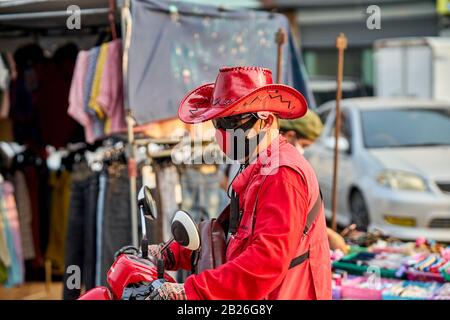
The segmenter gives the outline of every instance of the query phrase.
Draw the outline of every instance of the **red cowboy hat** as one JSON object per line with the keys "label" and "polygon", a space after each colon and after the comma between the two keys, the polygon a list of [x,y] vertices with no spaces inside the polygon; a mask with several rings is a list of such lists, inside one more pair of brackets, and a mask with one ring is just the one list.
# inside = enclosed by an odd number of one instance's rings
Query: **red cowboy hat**
{"label": "red cowboy hat", "polygon": [[188,94],[182,101],[179,107],[178,114],[180,119],[186,123],[198,123],[213,119],[246,113],[265,111],[276,113],[281,118],[289,119],[302,117],[307,112],[307,102],[303,95],[292,87],[280,84],[273,84],[272,77],[272,73],[269,69],[258,67],[228,67],[221,68],[215,82],[204,85],[197,88]]}

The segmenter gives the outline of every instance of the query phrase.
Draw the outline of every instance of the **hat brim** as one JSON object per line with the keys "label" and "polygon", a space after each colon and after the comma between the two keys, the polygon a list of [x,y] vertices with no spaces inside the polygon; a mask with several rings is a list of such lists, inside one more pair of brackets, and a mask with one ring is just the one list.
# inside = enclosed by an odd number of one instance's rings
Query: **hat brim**
{"label": "hat brim", "polygon": [[263,86],[240,98],[234,101],[213,101],[214,83],[209,83],[197,88],[188,94],[182,101],[179,106],[178,115],[183,122],[191,124],[203,122],[216,118],[225,117],[241,114],[254,112],[267,111],[275,113],[282,119],[292,119],[302,117],[307,111],[307,102],[303,95],[292,87],[280,84],[272,84]]}

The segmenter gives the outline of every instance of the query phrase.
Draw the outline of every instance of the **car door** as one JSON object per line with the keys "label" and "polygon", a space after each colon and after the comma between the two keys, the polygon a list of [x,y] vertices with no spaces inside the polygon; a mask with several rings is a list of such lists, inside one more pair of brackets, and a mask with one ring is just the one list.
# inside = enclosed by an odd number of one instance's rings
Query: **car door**
{"label": "car door", "polygon": [[319,184],[321,188],[326,209],[330,208],[331,199],[330,196],[331,192],[330,190],[331,184],[330,177],[332,173],[332,159],[330,156],[330,151],[326,145],[326,138],[330,136],[330,131],[335,118],[333,109],[328,109],[328,110],[320,112],[318,114],[324,124],[323,132],[317,141],[310,147],[306,150],[305,155],[313,167],[315,171]]}
{"label": "car door", "polygon": [[[350,221],[350,213],[348,209],[348,194],[353,181],[354,181],[355,169],[355,164],[353,163],[354,139],[354,130],[352,118],[353,114],[348,109],[344,109],[342,113],[342,119],[340,135],[346,138],[348,145],[348,150],[339,152],[337,191],[338,193],[338,222],[342,223],[346,226]],[[333,133],[334,131],[334,125],[333,127]]]}
{"label": "car door", "polygon": [[[336,118],[334,110],[329,115],[327,119],[324,133],[321,138],[321,147],[317,155],[317,159],[315,167],[319,182],[323,195],[326,209],[331,210],[332,206],[333,177],[334,159],[334,150],[335,120]],[[338,210],[339,214],[338,221],[346,222],[346,195],[350,182],[347,178],[351,176],[352,172],[351,168],[352,136],[352,130],[350,118],[351,114],[344,108],[341,113],[341,122],[340,137],[345,138],[348,142],[349,147],[348,151],[339,151],[338,183]]]}

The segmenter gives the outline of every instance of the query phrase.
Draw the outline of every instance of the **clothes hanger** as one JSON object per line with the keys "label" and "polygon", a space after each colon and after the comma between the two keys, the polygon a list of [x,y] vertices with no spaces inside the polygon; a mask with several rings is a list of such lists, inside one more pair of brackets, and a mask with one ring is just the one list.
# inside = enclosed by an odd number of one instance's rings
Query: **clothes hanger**
{"label": "clothes hanger", "polygon": [[117,34],[115,18],[116,7],[115,0],[108,0],[109,9],[108,14],[108,18],[110,25],[112,40],[116,40],[117,38]]}

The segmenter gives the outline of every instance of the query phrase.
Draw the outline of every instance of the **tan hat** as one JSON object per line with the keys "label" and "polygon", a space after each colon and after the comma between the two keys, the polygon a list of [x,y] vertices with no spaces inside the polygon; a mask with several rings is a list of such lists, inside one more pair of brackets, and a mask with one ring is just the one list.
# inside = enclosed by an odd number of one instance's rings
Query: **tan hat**
{"label": "tan hat", "polygon": [[313,141],[317,139],[320,135],[322,131],[323,127],[322,121],[319,117],[314,111],[308,110],[306,114],[301,118],[290,120],[280,119],[280,131],[287,131],[294,130],[297,134],[302,136],[308,139]]}

